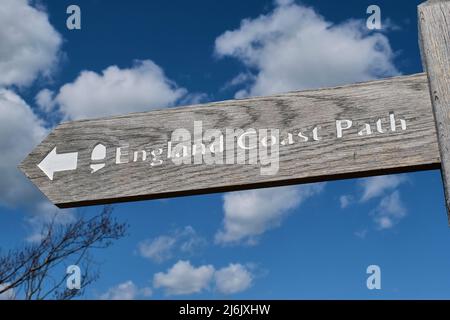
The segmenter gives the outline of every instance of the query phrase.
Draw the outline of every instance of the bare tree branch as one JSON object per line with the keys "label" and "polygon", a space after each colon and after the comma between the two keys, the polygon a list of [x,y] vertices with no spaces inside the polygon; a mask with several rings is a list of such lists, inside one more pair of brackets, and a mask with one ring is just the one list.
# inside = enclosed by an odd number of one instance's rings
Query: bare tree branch
{"label": "bare tree branch", "polygon": [[[23,291],[24,299],[46,299],[52,297],[56,299],[71,299],[82,294],[85,288],[98,278],[98,273],[92,270],[93,261],[89,255],[89,250],[109,247],[114,241],[124,236],[128,227],[126,224],[117,222],[112,216],[113,208],[106,205],[99,214],[88,219],[80,218],[73,222],[65,225],[57,225],[54,219],[42,228],[41,239],[38,244],[30,244],[21,249],[11,250],[4,255],[0,255],[0,294],[13,291],[16,296],[18,292]],[[54,277],[55,269],[62,267],[69,259],[76,265],[83,265],[81,288],[72,290],[66,287],[66,281],[68,277],[64,269],[60,276]]]}

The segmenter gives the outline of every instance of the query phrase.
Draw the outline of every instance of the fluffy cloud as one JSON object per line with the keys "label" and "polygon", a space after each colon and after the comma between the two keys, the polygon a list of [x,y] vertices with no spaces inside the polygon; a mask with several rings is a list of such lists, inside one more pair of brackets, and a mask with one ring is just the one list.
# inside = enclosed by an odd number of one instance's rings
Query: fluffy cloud
{"label": "fluffy cloud", "polygon": [[41,241],[47,230],[45,227],[52,223],[56,225],[65,225],[74,222],[76,217],[76,209],[60,209],[47,200],[44,199],[39,202],[35,204],[31,213],[24,218],[29,228],[29,233],[25,240],[29,242],[37,242]]}
{"label": "fluffy cloud", "polygon": [[59,49],[62,41],[61,37],[50,24],[46,13],[35,8],[29,5],[29,1],[25,0],[2,0],[0,11],[0,75],[0,86],[18,85],[19,86],[29,85],[34,79],[40,75],[47,76],[54,67],[59,55]]}
{"label": "fluffy cloud", "polygon": [[165,273],[160,272],[154,275],[153,282],[155,288],[164,288],[166,295],[181,295],[199,293],[214,286],[215,290],[219,293],[229,295],[244,291],[252,285],[254,276],[246,266],[238,263],[234,264],[230,264],[226,267],[216,270],[214,266],[210,265],[205,265],[197,267],[192,266],[189,261],[180,260]]}
{"label": "fluffy cloud", "polygon": [[116,286],[111,288],[106,292],[100,296],[100,299],[105,300],[133,300],[141,296],[147,297],[151,296],[152,292],[150,288],[144,288],[140,289],[131,281],[127,281]]}
{"label": "fluffy cloud", "polygon": [[25,219],[30,230],[30,233],[26,240],[33,242],[41,240],[41,235],[42,227],[52,221],[59,224],[64,224],[73,221],[74,217],[74,210],[61,210],[57,208],[46,199],[37,189],[19,170],[17,166],[26,156],[46,135],[48,131],[44,124],[33,112],[29,105],[13,91],[0,88],[0,147],[2,154],[0,165],[0,205],[5,207],[26,209],[30,213]]}
{"label": "fluffy cloud", "polygon": [[0,204],[6,206],[12,207],[26,204],[33,206],[42,201],[42,196],[38,193],[36,189],[16,167],[25,157],[45,136],[47,132],[43,122],[36,116],[26,102],[11,90],[0,89],[0,148],[2,151],[2,156],[0,164]]}
{"label": "fluffy cloud", "polygon": [[361,239],[365,239],[366,235],[367,237],[368,230],[366,229],[362,229],[357,231],[356,232],[355,230],[354,235],[357,237]]}
{"label": "fluffy cloud", "polygon": [[360,201],[364,202],[377,197],[384,195],[388,191],[395,189],[403,183],[407,182],[407,177],[404,175],[388,175],[384,176],[379,176],[367,178],[361,181],[360,184],[363,189],[363,194]]}
{"label": "fluffy cloud", "polygon": [[362,202],[366,202],[372,199],[380,199],[376,208],[371,213],[378,230],[390,229],[400,222],[400,220],[407,215],[407,210],[401,199],[398,187],[403,184],[409,181],[406,175],[389,175],[385,176],[380,176],[363,179],[360,183],[360,186],[364,189],[360,201]]}
{"label": "fluffy cloud", "polygon": [[310,184],[312,185],[293,186],[236,192],[232,193],[228,193],[224,195],[224,211],[225,215],[223,223],[223,229],[216,234],[216,242],[224,244],[245,241],[249,244],[253,244],[257,242],[257,237],[272,228],[277,227],[290,210],[295,208],[307,199],[319,193],[323,190],[323,184]]}
{"label": "fluffy cloud", "polygon": [[407,212],[405,206],[401,200],[399,191],[397,190],[393,192],[393,193],[382,198],[377,207],[373,212],[374,216],[374,221],[379,229],[387,229],[391,228],[406,216]]}
{"label": "fluffy cloud", "polygon": [[229,266],[216,271],[214,277],[216,289],[221,293],[226,294],[232,294],[236,293],[241,292],[247,289],[251,286],[253,280],[253,276],[246,267],[240,264],[230,264]]}
{"label": "fluffy cloud", "polygon": [[201,247],[206,244],[206,240],[197,235],[196,231],[190,226],[187,226],[181,230],[177,230],[168,235],[163,235],[155,238],[142,241],[138,246],[138,250],[140,255],[155,262],[160,263],[173,257],[175,251],[179,254],[193,254]]}
{"label": "fluffy cloud", "polygon": [[138,249],[141,256],[152,260],[156,262],[160,263],[171,258],[172,256],[172,251],[176,241],[175,238],[168,236],[160,236],[152,240],[147,240],[142,242],[138,245]]}
{"label": "fluffy cloud", "polygon": [[386,36],[380,33],[370,33],[365,26],[365,22],[353,20],[338,24],[334,24],[326,20],[312,9],[305,6],[295,4],[291,1],[276,1],[276,8],[268,14],[260,16],[254,19],[244,19],[238,29],[225,32],[216,39],[215,46],[215,52],[220,57],[233,57],[242,62],[254,76],[239,76],[230,83],[239,84],[246,80],[247,86],[236,93],[236,97],[263,95],[287,91],[336,85],[399,74],[393,63],[394,55]]}
{"label": "fluffy cloud", "polygon": [[[382,230],[392,228],[402,220],[407,214],[407,209],[401,199],[400,192],[398,189],[402,184],[409,182],[409,180],[406,175],[386,175],[384,176],[379,176],[362,179],[358,183],[360,190],[360,195],[342,195],[340,198],[340,202],[341,208],[346,208],[349,204],[356,203],[363,204],[368,203],[371,201],[377,201],[376,207],[369,212],[378,230]],[[367,229],[363,229],[363,232],[355,232],[355,235],[364,239],[368,232]]]}
{"label": "fluffy cloud", "polygon": [[340,205],[341,209],[347,208],[353,201],[353,197],[350,195],[343,195],[339,197]]}
{"label": "fluffy cloud", "polygon": [[156,108],[160,108],[175,104],[177,100],[187,95],[186,89],[180,88],[172,81],[167,78],[162,69],[150,60],[138,61],[130,68],[121,69],[116,66],[111,66],[102,71],[101,74],[91,71],[82,71],[74,82],[64,85],[59,91],[55,98],[55,102],[59,104],[59,110],[65,119],[79,119],[122,114],[133,112],[146,111]]}
{"label": "fluffy cloud", "polygon": [[[48,132],[44,122],[36,116],[28,104],[11,89],[4,88],[15,85],[19,87],[29,85],[40,76],[49,76],[51,72],[56,67],[62,38],[49,23],[46,12],[31,6],[27,0],[3,0],[0,9],[0,73],[0,147],[2,151],[0,166],[0,205],[13,208],[19,207],[33,213],[25,218],[32,231],[27,240],[36,241],[40,239],[40,232],[43,225],[52,221],[59,223],[66,223],[73,220],[73,211],[61,211],[51,204],[42,195],[25,177],[16,167],[34,147],[45,137]],[[45,92],[39,95],[38,103],[45,104]]]}
{"label": "fluffy cloud", "polygon": [[27,0],[3,0],[0,9],[0,70],[0,147],[2,151],[2,156],[0,164],[0,205],[10,207],[26,207],[34,212],[38,213],[45,204],[43,197],[37,190],[23,175],[16,167],[25,157],[45,136],[48,132],[43,121],[38,118],[27,103],[13,91],[1,87],[14,85],[19,86],[29,85],[40,75],[47,75],[55,66],[59,53],[59,48],[61,44],[61,37],[50,24],[46,13],[31,6]]}
{"label": "fluffy cloud", "polygon": [[36,94],[35,101],[38,106],[43,112],[48,113],[52,111],[55,106],[55,102],[53,98],[54,94],[54,92],[50,90],[46,89],[42,89],[37,95]]}
{"label": "fluffy cloud", "polygon": [[153,282],[155,288],[164,288],[167,295],[178,295],[198,293],[207,288],[214,274],[214,267],[211,265],[206,265],[196,268],[188,261],[180,260],[165,273],[161,272],[154,275]]}

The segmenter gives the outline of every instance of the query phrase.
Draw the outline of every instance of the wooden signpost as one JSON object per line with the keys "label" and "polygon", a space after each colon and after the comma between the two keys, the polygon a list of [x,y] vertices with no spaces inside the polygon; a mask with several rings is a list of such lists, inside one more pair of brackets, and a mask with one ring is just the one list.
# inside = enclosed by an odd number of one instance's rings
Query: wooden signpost
{"label": "wooden signpost", "polygon": [[436,124],[437,134],[437,138],[439,146],[441,159],[441,172],[444,185],[448,217],[450,222],[450,41],[450,2],[447,0],[430,0],[419,6],[418,10],[419,26],[419,40],[421,51],[423,65],[428,75],[430,92]]}
{"label": "wooden signpost", "polygon": [[33,183],[56,205],[62,208],[89,205],[228,191],[413,171],[442,168],[447,197],[450,184],[450,103],[449,80],[450,62],[449,39],[450,3],[433,1],[419,6],[419,14],[424,63],[427,67],[429,82],[425,73],[333,88],[288,93],[271,96],[221,102],[90,120],[85,120],[62,123],[20,163],[20,168]]}

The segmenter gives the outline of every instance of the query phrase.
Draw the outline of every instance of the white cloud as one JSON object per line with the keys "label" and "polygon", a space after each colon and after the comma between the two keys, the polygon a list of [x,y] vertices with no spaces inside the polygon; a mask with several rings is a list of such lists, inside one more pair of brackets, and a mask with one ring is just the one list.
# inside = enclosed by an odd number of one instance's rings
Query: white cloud
{"label": "white cloud", "polygon": [[138,289],[135,284],[131,281],[127,281],[109,289],[106,293],[103,294],[99,297],[103,300],[134,300],[136,297],[138,293]]}
{"label": "white cloud", "polygon": [[200,104],[208,102],[211,98],[207,95],[209,94],[201,93],[188,93],[178,100],[176,104],[180,106],[193,105]]}
{"label": "white cloud", "polygon": [[247,82],[247,87],[237,92],[236,97],[263,95],[294,90],[330,86],[399,74],[393,63],[394,55],[386,36],[380,33],[370,33],[365,26],[365,21],[359,21],[353,20],[338,24],[334,24],[326,20],[311,8],[295,4],[289,0],[277,0],[275,9],[271,12],[253,19],[244,19],[238,29],[231,31],[227,31],[217,38],[215,44],[215,52],[220,57],[232,57],[241,61],[255,77]]}
{"label": "white cloud", "polygon": [[234,264],[232,263],[225,267],[217,270],[211,265],[205,265],[197,267],[192,266],[189,261],[180,260],[165,273],[156,273],[153,278],[153,284],[155,288],[164,288],[166,295],[181,295],[199,293],[211,287],[211,283],[214,282],[214,287],[219,293],[228,295],[237,293],[248,289],[253,283],[254,276],[246,266],[238,263]]}
{"label": "white cloud", "polygon": [[190,226],[186,226],[184,229],[175,233],[176,238],[179,245],[179,250],[184,253],[189,254],[195,254],[202,247],[206,245],[206,240],[198,235],[194,229],[194,228]]}
{"label": "white cloud", "polygon": [[48,113],[54,110],[55,104],[54,97],[54,92],[50,90],[46,89],[43,89],[36,95],[35,100],[36,103],[43,112]]}
{"label": "white cloud", "polygon": [[0,205],[5,207],[25,209],[29,214],[24,218],[30,230],[30,233],[25,240],[32,242],[40,241],[43,226],[53,221],[57,224],[64,224],[73,221],[74,217],[74,210],[62,210],[57,208],[47,200],[29,180],[21,173],[17,167],[26,156],[46,135],[48,131],[44,124],[33,112],[29,105],[13,91],[0,88],[0,148],[2,152],[0,164]]}
{"label": "white cloud", "polygon": [[132,68],[121,69],[116,66],[111,66],[103,70],[101,74],[91,71],[82,71],[76,80],[61,87],[55,99],[59,106],[59,110],[65,119],[78,119],[123,114],[133,112],[146,111],[157,108],[162,108],[172,105],[181,98],[186,97],[187,93],[186,89],[180,88],[172,81],[167,78],[162,69],[150,60],[136,61]]}
{"label": "white cloud", "polygon": [[0,204],[7,207],[26,206],[33,208],[44,200],[41,195],[37,190],[25,177],[17,168],[19,164],[25,157],[45,136],[48,132],[43,123],[33,112],[24,100],[11,90],[0,89],[0,148],[2,151],[2,155],[0,163]]}
{"label": "white cloud", "polygon": [[29,5],[29,1],[23,0],[3,0],[0,8],[0,119],[0,146],[2,153],[0,164],[0,205],[10,207],[22,207],[34,212],[40,212],[42,207],[48,204],[44,198],[16,167],[25,157],[45,136],[48,132],[43,121],[38,118],[27,103],[13,91],[1,87],[14,85],[21,86],[28,85],[40,75],[48,75],[55,66],[58,58],[61,41],[61,37],[50,24],[46,13]]}
{"label": "white cloud", "polygon": [[214,277],[216,289],[221,293],[226,294],[232,294],[236,293],[241,292],[247,289],[251,286],[253,280],[253,276],[249,270],[244,266],[240,264],[230,264],[229,266],[216,271]]}
{"label": "white cloud", "polygon": [[377,207],[374,211],[374,220],[377,225],[378,229],[387,229],[391,228],[398,223],[401,219],[405,217],[407,213],[406,209],[401,199],[398,191],[396,190],[391,194],[384,197],[382,199]]}
{"label": "white cloud", "polygon": [[138,250],[140,255],[155,262],[160,263],[173,257],[174,253],[181,254],[193,254],[206,244],[206,240],[199,236],[197,234],[193,227],[187,226],[180,230],[176,230],[168,235],[164,235],[151,239],[144,240],[138,244]]}
{"label": "white cloud", "polygon": [[[377,200],[378,203],[374,209],[369,212],[378,230],[390,229],[400,222],[407,214],[407,210],[401,199],[400,194],[399,187],[410,180],[406,175],[386,175],[384,176],[379,176],[362,179],[358,184],[361,189],[361,195],[359,201],[360,204],[369,202],[371,200]],[[346,197],[353,197],[346,195],[341,197],[341,207],[344,208],[348,205],[346,201]],[[355,232],[355,235],[361,238],[365,237],[367,233],[366,228],[361,232]]]}
{"label": "white cloud", "polygon": [[[12,90],[5,87],[17,86],[21,87],[29,85],[40,76],[47,77],[57,66],[62,38],[49,23],[47,14],[42,8],[34,7],[29,3],[36,3],[25,0],[3,0],[0,9],[0,145],[2,152],[0,164],[0,205],[12,208],[22,208],[33,214],[25,218],[32,231],[27,240],[36,241],[40,239],[40,232],[43,225],[53,220],[57,223],[65,223],[73,218],[71,211],[61,211],[49,203],[44,197],[25,177],[17,168],[19,164],[32,149],[45,137],[48,132],[44,122],[36,116],[28,104],[17,94]],[[44,92],[39,97],[39,102],[45,102]]]}
{"label": "white cloud", "polygon": [[[240,73],[229,81],[223,86],[221,90],[225,90],[241,85],[245,84],[251,81],[253,81],[257,78],[254,75],[248,72],[244,72],[246,73]],[[241,98],[238,96],[236,96],[236,98]]]}
{"label": "white cloud", "polygon": [[138,245],[138,249],[141,256],[148,258],[156,262],[162,262],[172,257],[172,251],[176,241],[176,239],[172,237],[166,236],[160,236],[152,240],[147,240],[142,242]]}
{"label": "white cloud", "polygon": [[26,221],[30,230],[28,235],[25,240],[29,242],[37,242],[41,241],[47,230],[44,228],[50,224],[57,225],[65,225],[74,222],[76,217],[76,209],[60,209],[47,200],[42,200],[35,205],[31,213],[25,217],[25,221]]}
{"label": "white cloud", "polygon": [[357,237],[361,239],[365,239],[368,233],[368,230],[367,229],[363,229],[361,230],[356,231],[355,230],[354,235]]}
{"label": "white cloud", "polygon": [[406,175],[386,175],[384,176],[379,176],[367,178],[363,179],[360,183],[360,185],[363,189],[363,194],[360,201],[364,202],[374,198],[379,197],[383,195],[388,191],[395,189],[403,183],[408,181]]}
{"label": "white cloud", "polygon": [[249,244],[256,244],[258,235],[259,236],[268,230],[278,226],[284,217],[288,214],[290,210],[295,208],[305,200],[319,193],[323,190],[323,184],[310,184],[312,185],[293,186],[236,192],[224,194],[224,214],[223,229],[216,234],[216,242],[224,244],[245,241]]}
{"label": "white cloud", "polygon": [[29,5],[29,1],[25,0],[2,0],[0,11],[0,79],[0,86],[18,85],[19,86],[29,85],[38,75],[48,76],[54,68],[59,56],[59,49],[62,41],[61,37],[55,29],[50,24],[46,13]]}
{"label": "white cloud", "polygon": [[153,283],[155,288],[164,288],[166,295],[180,295],[198,293],[207,288],[214,274],[215,268],[211,265],[204,265],[196,268],[188,261],[180,260],[165,273],[161,272],[155,274],[153,278]]}
{"label": "white cloud", "polygon": [[131,281],[127,281],[116,286],[109,289],[104,294],[100,295],[100,299],[105,300],[134,300],[141,296],[147,297],[151,296],[152,292],[151,288],[144,288],[140,289]]}
{"label": "white cloud", "polygon": [[341,209],[344,209],[348,207],[353,201],[353,196],[349,195],[343,195],[339,197],[340,205]]}

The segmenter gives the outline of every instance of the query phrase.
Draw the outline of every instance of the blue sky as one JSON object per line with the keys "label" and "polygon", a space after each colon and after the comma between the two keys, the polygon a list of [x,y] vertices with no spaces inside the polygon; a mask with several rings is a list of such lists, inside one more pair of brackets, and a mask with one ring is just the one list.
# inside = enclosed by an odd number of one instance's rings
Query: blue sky
{"label": "blue sky", "polygon": [[[0,145],[3,149],[0,188],[0,248],[4,250],[32,241],[38,227],[57,211],[17,170],[16,166],[53,126],[61,121],[241,97],[348,83],[399,74],[410,74],[422,71],[417,40],[416,8],[420,1],[242,1],[106,1],[102,0],[44,1],[9,0],[0,5],[0,30],[4,23],[20,36],[12,37],[0,32],[0,43],[5,43],[0,53],[0,130]],[[115,217],[130,224],[129,235],[108,249],[94,252],[101,267],[101,278],[88,288],[84,298],[191,299],[363,299],[450,298],[450,253],[446,246],[450,240],[440,171],[428,171],[386,177],[338,181],[321,184],[120,204],[115,206]],[[370,31],[365,28],[366,9],[372,3],[381,7],[383,30]],[[75,3],[81,7],[82,30],[66,29],[66,6]],[[368,290],[366,268],[373,264],[380,265],[382,274],[382,290]],[[79,214],[91,215],[99,211],[100,206],[59,212],[68,219]],[[27,25],[13,16],[18,13],[27,15]]]}

